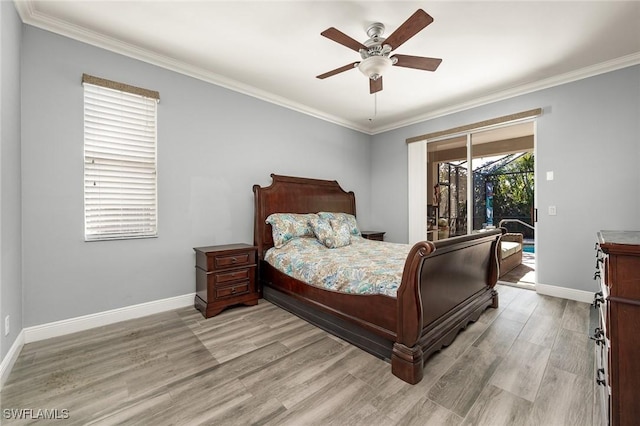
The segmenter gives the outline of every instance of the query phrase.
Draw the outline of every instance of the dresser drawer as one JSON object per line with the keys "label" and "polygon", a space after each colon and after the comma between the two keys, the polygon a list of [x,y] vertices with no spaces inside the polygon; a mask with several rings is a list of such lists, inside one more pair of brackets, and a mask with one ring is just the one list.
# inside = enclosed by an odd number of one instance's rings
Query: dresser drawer
{"label": "dresser drawer", "polygon": [[609,359],[609,347],[605,344],[596,346],[596,368],[594,392],[596,406],[594,412],[594,425],[607,425],[610,411],[610,386],[609,367],[608,363]]}

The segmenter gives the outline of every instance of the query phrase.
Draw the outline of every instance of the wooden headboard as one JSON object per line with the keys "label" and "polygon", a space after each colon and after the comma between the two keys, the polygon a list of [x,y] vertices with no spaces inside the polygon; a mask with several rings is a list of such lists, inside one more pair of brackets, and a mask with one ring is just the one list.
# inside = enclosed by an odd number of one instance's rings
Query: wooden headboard
{"label": "wooden headboard", "polygon": [[267,187],[253,186],[255,201],[254,244],[258,247],[258,255],[261,260],[266,251],[273,246],[273,240],[271,226],[265,223],[266,218],[273,213],[316,213],[320,211],[341,212],[356,214],[355,196],[352,191],[347,192],[342,189],[337,181],[333,181],[294,177],[271,174],[272,184]]}

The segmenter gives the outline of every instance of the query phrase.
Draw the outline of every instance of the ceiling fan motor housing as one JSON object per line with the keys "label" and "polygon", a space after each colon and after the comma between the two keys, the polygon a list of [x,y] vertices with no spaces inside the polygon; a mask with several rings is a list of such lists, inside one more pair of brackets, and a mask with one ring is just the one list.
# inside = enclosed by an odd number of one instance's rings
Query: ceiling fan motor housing
{"label": "ceiling fan motor housing", "polygon": [[362,43],[368,48],[359,50],[362,60],[358,66],[359,70],[366,76],[374,81],[381,77],[391,66],[398,61],[393,58],[389,58],[392,49],[391,46],[383,44],[386,38],[381,37],[384,32],[385,28],[384,24],[378,22],[370,25],[367,29],[367,35],[371,38]]}
{"label": "ceiling fan motor housing", "polygon": [[[368,26],[366,32],[370,39],[377,39],[381,37],[385,30],[385,25],[379,22],[375,22]],[[364,44],[367,45],[366,41]]]}

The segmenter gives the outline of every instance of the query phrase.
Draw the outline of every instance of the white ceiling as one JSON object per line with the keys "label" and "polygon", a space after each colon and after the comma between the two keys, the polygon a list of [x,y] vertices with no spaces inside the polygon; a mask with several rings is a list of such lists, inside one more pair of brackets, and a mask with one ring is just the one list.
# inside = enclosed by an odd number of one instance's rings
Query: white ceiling
{"label": "white ceiling", "polygon": [[[640,63],[640,2],[600,1],[577,2],[471,1],[414,2],[392,1],[165,1],[154,0],[140,1],[16,1],[17,10],[25,23],[96,45],[355,129],[372,134],[497,100]],[[397,49],[394,53],[441,58],[443,62],[435,73],[393,66],[383,77],[384,90],[376,95],[369,94],[368,80],[356,68],[320,81],[314,77],[319,74],[359,60],[359,54],[320,35],[323,30],[334,27],[360,42],[367,39],[365,28],[373,22],[383,22],[388,36],[419,8],[423,8],[435,21]]]}

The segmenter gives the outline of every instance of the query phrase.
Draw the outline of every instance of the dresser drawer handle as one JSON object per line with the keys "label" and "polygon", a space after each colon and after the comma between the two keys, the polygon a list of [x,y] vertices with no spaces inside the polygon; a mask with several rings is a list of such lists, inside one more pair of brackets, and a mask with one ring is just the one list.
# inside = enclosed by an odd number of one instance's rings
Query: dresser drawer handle
{"label": "dresser drawer handle", "polygon": [[601,291],[594,294],[594,300],[592,304],[593,307],[597,309],[598,309],[600,305],[604,303],[605,301],[603,297],[603,292]]}
{"label": "dresser drawer handle", "polygon": [[231,263],[235,264],[238,261],[236,257],[232,257],[231,259]]}
{"label": "dresser drawer handle", "polygon": [[594,331],[594,335],[588,337],[592,340],[594,340],[596,345],[600,345],[605,343],[605,339],[601,337],[604,335],[603,330],[598,327]]}

